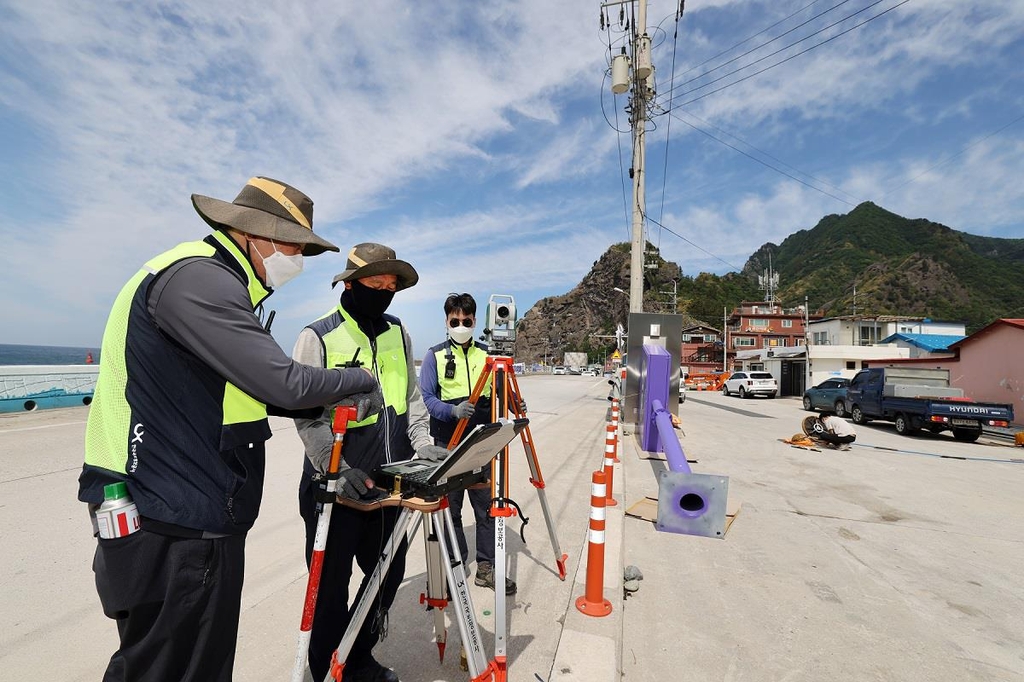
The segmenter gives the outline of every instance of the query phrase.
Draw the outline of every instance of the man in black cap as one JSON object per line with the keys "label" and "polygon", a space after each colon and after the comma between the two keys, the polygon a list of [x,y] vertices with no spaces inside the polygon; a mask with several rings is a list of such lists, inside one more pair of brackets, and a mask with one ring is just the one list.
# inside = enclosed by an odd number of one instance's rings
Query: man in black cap
{"label": "man in black cap", "polygon": [[302,270],[302,258],[338,248],[312,232],[312,200],[291,186],[269,178],[252,177],[232,203],[192,194],[194,208],[215,231],[200,241],[184,243],[148,261],[122,289],[114,303],[104,334],[100,371],[89,415],[79,497],[94,515],[109,484],[124,483],[141,519],[137,530],[125,525],[123,538],[99,539],[93,565],[103,613],[116,620],[121,644],[110,660],[103,680],[220,682],[231,680],[243,578],[245,537],[257,516],[261,502],[265,464],[265,441],[272,436],[267,414],[312,415],[337,402],[380,393],[375,378],[363,369],[329,369],[305,366],[288,358],[254,314],[268,296]]}
{"label": "man in black cap", "polygon": [[[299,362],[320,367],[339,366],[357,360],[374,373],[383,393],[383,411],[349,424],[345,437],[339,494],[364,501],[378,498],[369,474],[384,463],[416,457],[437,460],[447,455],[446,448],[435,446],[429,432],[429,419],[417,385],[411,339],[399,319],[386,313],[395,293],[416,284],[419,275],[409,263],[397,259],[394,250],[380,244],[362,243],[350,249],[346,270],[335,277],[331,286],[344,283],[339,305],[301,331],[292,356]],[[365,574],[359,592],[363,592],[399,514],[397,506],[366,512],[339,505],[332,512],[323,562],[321,580],[310,638],[309,665],[314,681],[326,677],[331,658],[350,622],[349,585],[354,560]],[[407,543],[402,539],[373,609],[363,623],[347,659],[344,675],[346,682],[398,682],[398,675],[372,658],[372,648],[385,631],[387,614],[404,574]],[[299,509],[306,526],[306,559],[309,564],[316,532],[315,490],[319,475],[326,471],[333,439],[327,416],[317,419],[296,419],[296,427],[307,451],[299,494]]]}

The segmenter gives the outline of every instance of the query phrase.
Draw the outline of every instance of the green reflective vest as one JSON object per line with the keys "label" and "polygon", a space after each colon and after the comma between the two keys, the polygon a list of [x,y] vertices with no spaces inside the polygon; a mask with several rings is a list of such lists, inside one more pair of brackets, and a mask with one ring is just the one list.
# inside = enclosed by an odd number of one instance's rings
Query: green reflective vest
{"label": "green reflective vest", "polygon": [[266,406],[220,376],[214,370],[160,332],[148,311],[148,293],[153,280],[173,264],[189,258],[212,258],[242,276],[254,308],[269,295],[247,259],[231,238],[219,230],[201,241],[183,243],[151,259],[121,288],[108,319],[102,342],[103,358],[86,429],[85,463],[80,481],[80,499],[94,503],[102,501],[102,485],[117,480],[125,480],[142,516],[190,528],[220,532],[244,532],[257,515],[262,489],[264,443],[270,436]]}
{"label": "green reflective vest", "polygon": [[388,328],[371,340],[348,311],[340,303],[337,307],[307,326],[320,338],[324,348],[326,367],[340,366],[351,361],[359,349],[358,360],[377,377],[384,399],[384,410],[357,422],[350,422],[345,441],[343,457],[349,465],[369,472],[384,462],[411,458],[413,451],[408,435],[408,403],[409,379],[405,341],[400,320],[390,315],[383,315]]}

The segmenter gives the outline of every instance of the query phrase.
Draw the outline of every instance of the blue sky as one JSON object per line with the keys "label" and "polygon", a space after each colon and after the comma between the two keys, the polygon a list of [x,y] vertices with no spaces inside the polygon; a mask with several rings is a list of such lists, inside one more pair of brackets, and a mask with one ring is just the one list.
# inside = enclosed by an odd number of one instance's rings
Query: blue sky
{"label": "blue sky", "polygon": [[[522,315],[538,298],[569,292],[610,244],[630,239],[622,173],[630,164],[630,139],[626,131],[626,95],[612,96],[605,73],[624,36],[612,11],[613,30],[599,30],[599,2],[534,0],[347,3],[323,2],[238,4],[188,0],[164,3],[1,1],[0,39],[0,229],[4,251],[0,271],[0,343],[97,345],[117,289],[152,255],[207,232],[188,200],[192,191],[230,201],[249,177],[263,174],[295,185],[314,198],[316,231],[342,247],[342,253],[307,259],[305,273],[271,297],[277,339],[289,351],[300,329],[335,304],[330,282],[351,245],[368,240],[388,244],[420,271],[420,285],[398,294],[391,310],[409,323],[418,355],[444,337],[441,303],[448,291],[514,295]],[[882,0],[690,0],[676,32],[675,4],[650,0],[648,12],[658,95],[647,138],[647,212],[685,240],[648,223],[648,238],[690,275],[738,269],[754,250],[867,199],[907,217],[925,217],[974,234],[1024,238],[1024,4],[1018,0]],[[803,185],[696,131],[692,125],[799,179]],[[742,77],[833,36],[827,43],[736,84]],[[765,56],[758,64],[703,85]],[[766,55],[821,30],[796,46]]]}

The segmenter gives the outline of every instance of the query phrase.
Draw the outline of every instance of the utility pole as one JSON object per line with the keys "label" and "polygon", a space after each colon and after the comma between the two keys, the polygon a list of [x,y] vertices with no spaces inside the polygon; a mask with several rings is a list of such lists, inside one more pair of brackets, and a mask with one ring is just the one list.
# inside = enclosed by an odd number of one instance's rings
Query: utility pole
{"label": "utility pole", "polygon": [[723,373],[728,371],[727,363],[728,345],[727,343],[728,339],[727,335],[728,311],[727,306],[723,306]]}
{"label": "utility pole", "polygon": [[645,130],[649,95],[648,78],[653,83],[653,66],[651,58],[651,41],[647,33],[647,0],[618,0],[602,4],[602,13],[606,7],[635,3],[637,7],[636,23],[632,28],[634,39],[631,43],[632,53],[632,76],[627,76],[628,60],[625,54],[616,56],[612,63],[612,92],[619,95],[631,86],[630,114],[633,142],[633,160],[631,172],[633,181],[633,191],[629,313],[643,312],[643,284],[646,243],[644,236],[645,192]]}

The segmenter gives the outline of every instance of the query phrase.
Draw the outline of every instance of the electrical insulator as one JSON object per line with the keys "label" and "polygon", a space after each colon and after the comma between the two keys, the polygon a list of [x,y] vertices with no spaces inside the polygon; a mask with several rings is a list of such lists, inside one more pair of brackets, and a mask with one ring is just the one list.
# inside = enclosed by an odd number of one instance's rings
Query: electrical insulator
{"label": "electrical insulator", "polygon": [[614,94],[621,94],[625,92],[629,89],[628,56],[621,54],[615,56],[612,61],[612,80],[611,89]]}
{"label": "electrical insulator", "polygon": [[637,64],[635,70],[637,77],[641,79],[647,78],[650,74],[652,70],[651,41],[649,37],[645,33],[639,40],[636,58],[637,58]]}

